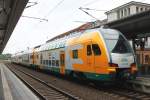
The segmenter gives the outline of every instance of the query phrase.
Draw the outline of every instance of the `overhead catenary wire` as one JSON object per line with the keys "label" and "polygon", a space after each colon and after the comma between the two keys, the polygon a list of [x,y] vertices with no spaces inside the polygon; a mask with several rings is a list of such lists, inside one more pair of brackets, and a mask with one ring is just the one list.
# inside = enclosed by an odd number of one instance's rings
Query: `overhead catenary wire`
{"label": "overhead catenary wire", "polygon": [[89,23],[91,21],[74,21],[72,22],[84,23]]}
{"label": "overhead catenary wire", "polygon": [[40,20],[44,21],[48,21],[48,19],[35,17],[25,16],[24,15],[20,17],[32,18],[30,19],[36,19],[42,21]]}
{"label": "overhead catenary wire", "polygon": [[29,8],[38,4],[37,2],[27,2],[31,5],[28,5],[24,8]]}
{"label": "overhead catenary wire", "polygon": [[[43,21],[48,21],[48,19],[36,17],[28,16],[23,15],[20,17],[24,17],[32,19],[40,20],[40,22]],[[24,8],[29,8],[38,4],[37,2],[27,2],[31,5],[28,5]]]}
{"label": "overhead catenary wire", "polygon": [[51,14],[56,8],[64,2],[64,0],[62,0],[56,4],[48,13],[48,14],[44,16],[44,18]]}
{"label": "overhead catenary wire", "polygon": [[91,17],[99,21],[101,21],[99,19],[95,17],[91,14],[86,11],[83,10],[81,6],[79,9]]}
{"label": "overhead catenary wire", "polygon": [[[51,13],[62,3],[63,3],[64,0],[62,0],[56,4],[48,13],[48,14],[44,16],[44,18],[33,17],[29,16],[23,16],[25,15],[21,16],[24,17],[34,19],[40,20],[40,22],[43,21],[47,21],[49,20],[45,18]],[[28,8],[33,6],[37,4],[37,2],[28,2],[30,3],[34,3],[31,5],[25,7]]]}
{"label": "overhead catenary wire", "polygon": [[104,27],[103,22],[103,21],[93,16],[93,15],[82,9],[82,7],[79,8],[79,9],[91,17],[97,20],[94,22],[98,22],[100,24],[98,25]]}
{"label": "overhead catenary wire", "polygon": [[58,6],[64,2],[64,0],[62,0],[56,4],[53,8],[49,10],[47,15],[46,15],[42,18],[33,17],[27,16],[21,16],[24,17],[34,19],[41,20],[39,22],[35,24],[33,28],[38,27],[36,26],[41,25],[39,23],[44,21],[48,22],[48,18],[47,20],[48,15],[50,15]]}
{"label": "overhead catenary wire", "polygon": [[98,0],[93,0],[89,2],[83,5],[83,6],[87,6],[92,4],[96,2]]}
{"label": "overhead catenary wire", "polygon": [[101,10],[88,8],[81,8],[87,10],[99,11],[108,11],[106,10]]}

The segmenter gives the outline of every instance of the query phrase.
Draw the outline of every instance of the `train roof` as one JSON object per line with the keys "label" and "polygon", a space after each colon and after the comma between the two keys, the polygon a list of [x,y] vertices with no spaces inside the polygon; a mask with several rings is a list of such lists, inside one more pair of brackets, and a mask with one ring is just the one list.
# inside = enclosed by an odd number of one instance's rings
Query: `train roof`
{"label": "train roof", "polygon": [[66,39],[64,38],[60,38],[62,39],[59,39],[46,43],[42,45],[41,46],[39,49],[39,51],[43,51],[50,50],[58,48],[62,48],[65,47]]}
{"label": "train roof", "polygon": [[26,54],[32,53],[33,48],[32,50],[32,48],[29,48],[23,51],[18,52],[14,54],[13,54],[12,58],[14,56],[18,56]]}
{"label": "train roof", "polygon": [[58,38],[58,37],[53,40],[50,41],[45,43],[46,44],[41,45],[40,49],[38,50],[41,51],[50,50],[54,49],[61,48],[65,47],[66,41],[71,38],[80,36],[81,35],[84,33],[89,32],[95,30],[99,30],[104,28],[95,28],[93,29],[89,29],[82,31],[78,32],[74,32],[67,34],[69,35],[65,35],[62,37]]}
{"label": "train roof", "polygon": [[94,23],[92,22],[87,22],[87,23],[80,26],[76,28],[61,34],[45,42],[47,43],[55,40],[56,39],[62,38],[71,34],[78,32],[82,32],[90,28],[91,27],[91,23]]}
{"label": "train roof", "polygon": [[41,45],[38,45],[34,47],[34,49],[39,48],[40,48]]}
{"label": "train roof", "polygon": [[45,51],[54,49],[63,48],[64,48],[68,39],[75,37],[77,37],[83,34],[94,30],[99,30],[97,31],[104,29],[110,29],[108,28],[96,28],[92,29],[88,29],[83,31],[78,32],[74,32],[67,34],[69,35],[64,35],[63,37],[59,37],[58,39],[58,37],[54,39],[51,40],[51,41],[44,43],[46,44],[39,45],[29,49],[29,47],[27,50],[19,52],[15,54],[16,56],[19,55],[28,54],[33,52],[33,50],[36,52],[41,51]]}

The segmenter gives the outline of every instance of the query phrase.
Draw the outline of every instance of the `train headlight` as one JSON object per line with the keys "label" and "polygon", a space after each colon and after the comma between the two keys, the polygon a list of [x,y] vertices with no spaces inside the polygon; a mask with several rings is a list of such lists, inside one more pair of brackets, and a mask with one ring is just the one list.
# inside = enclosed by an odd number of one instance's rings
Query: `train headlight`
{"label": "train headlight", "polygon": [[118,64],[110,63],[109,62],[110,67],[118,67]]}
{"label": "train headlight", "polygon": [[132,63],[131,66],[131,71],[133,74],[136,70],[137,71],[136,63]]}

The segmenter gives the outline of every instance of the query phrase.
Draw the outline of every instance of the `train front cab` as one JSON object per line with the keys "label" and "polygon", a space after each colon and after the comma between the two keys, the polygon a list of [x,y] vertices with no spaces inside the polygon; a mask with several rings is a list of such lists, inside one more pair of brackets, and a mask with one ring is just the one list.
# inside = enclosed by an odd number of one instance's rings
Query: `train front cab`
{"label": "train front cab", "polygon": [[110,72],[110,75],[113,75],[111,76],[118,80],[123,79],[127,80],[130,79],[134,79],[136,77],[137,69],[135,58],[135,56],[133,50],[130,45],[128,41],[119,31],[110,29],[100,29],[100,32],[102,36],[104,41],[105,41],[105,47],[106,45],[109,61],[109,67],[114,68],[115,70],[115,72]]}
{"label": "train front cab", "polygon": [[95,31],[90,31],[92,32],[84,32],[81,36],[68,40],[67,44],[66,55],[67,66],[71,66],[72,70],[76,75],[77,76],[81,78],[81,77],[93,80],[105,80],[108,76],[109,73],[106,67],[108,63],[107,57],[106,54],[106,47],[105,49],[104,44],[99,38],[99,32]]}
{"label": "train front cab", "polygon": [[80,37],[72,39],[66,44],[69,45],[70,51],[69,53],[71,58],[71,61],[68,62],[72,64],[69,66],[72,66],[74,72],[76,72],[80,78],[82,74],[83,75],[87,78],[92,80],[105,81],[110,81],[121,78],[128,78],[135,74],[137,70],[135,63],[133,51],[130,46],[128,42],[121,33],[115,30],[109,29],[103,29],[97,30],[88,31],[82,34]]}

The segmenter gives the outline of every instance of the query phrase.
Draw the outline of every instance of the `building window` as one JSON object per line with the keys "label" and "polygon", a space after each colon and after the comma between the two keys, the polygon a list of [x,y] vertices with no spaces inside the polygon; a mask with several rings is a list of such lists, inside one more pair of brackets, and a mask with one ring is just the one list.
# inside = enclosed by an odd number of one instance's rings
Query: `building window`
{"label": "building window", "polygon": [[149,9],[145,8],[145,12],[146,11]]}
{"label": "building window", "polygon": [[92,54],[91,45],[87,45],[87,56],[93,55]]}
{"label": "building window", "polygon": [[123,17],[123,10],[121,10],[121,17]]}
{"label": "building window", "polygon": [[73,53],[73,57],[74,59],[78,59],[78,50],[74,50],[72,51]]}
{"label": "building window", "polygon": [[136,13],[140,12],[139,11],[139,7],[136,7]]}
{"label": "building window", "polygon": [[124,9],[124,16],[127,16],[127,11],[128,10]]}
{"label": "building window", "polygon": [[117,14],[118,19],[120,19],[120,11],[118,11]]}
{"label": "building window", "polygon": [[141,13],[143,10],[143,8],[140,8]]}
{"label": "building window", "polygon": [[130,15],[130,8],[128,8],[128,15]]}
{"label": "building window", "polygon": [[136,54],[136,58],[137,64],[140,64],[140,54]]}
{"label": "building window", "polygon": [[92,44],[92,49],[94,53],[94,55],[100,55],[101,53],[101,51],[98,45],[99,44]]}
{"label": "building window", "polygon": [[149,56],[150,55],[145,55],[145,63],[149,63],[149,58],[150,60]]}

